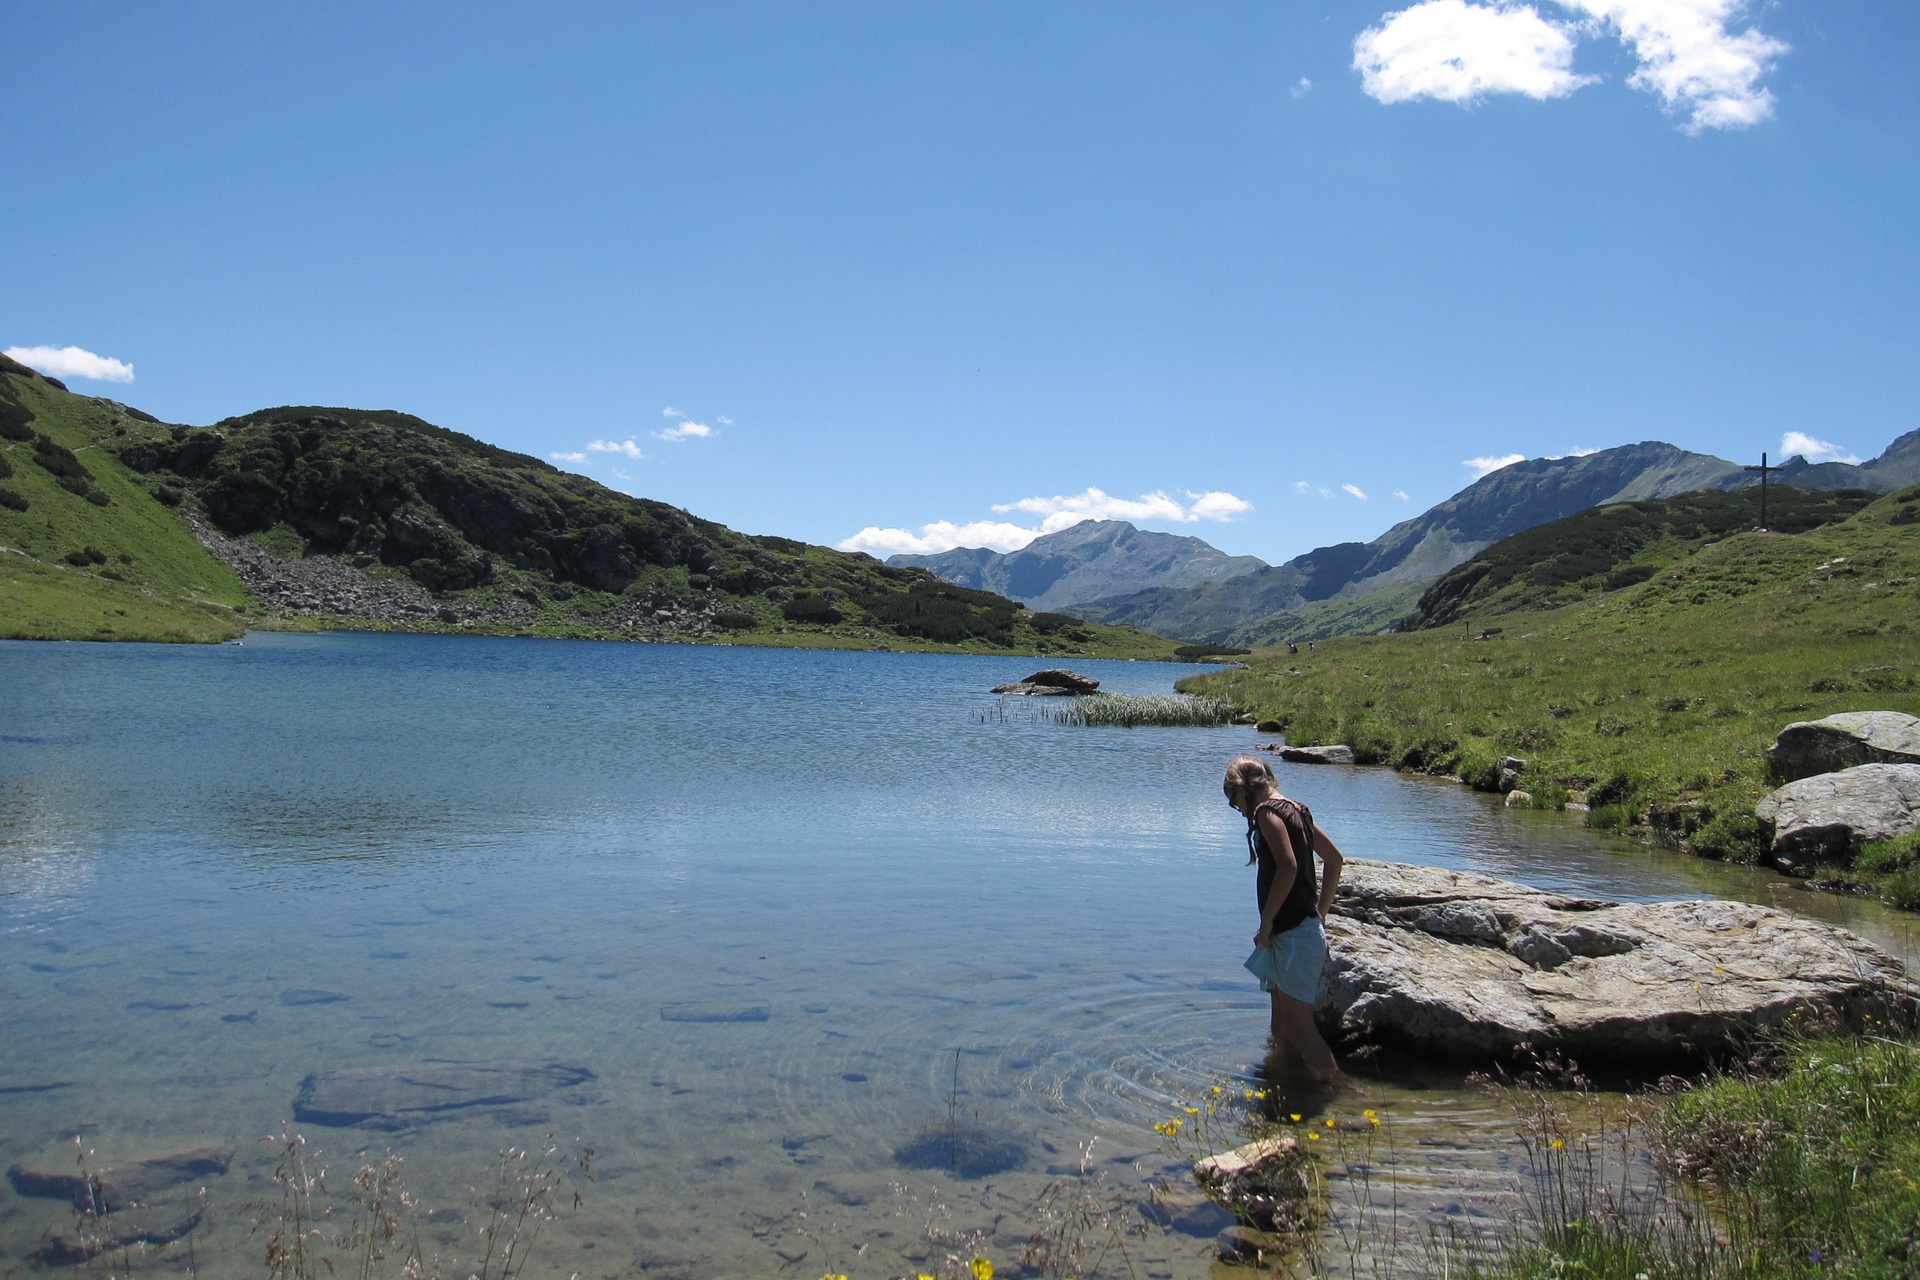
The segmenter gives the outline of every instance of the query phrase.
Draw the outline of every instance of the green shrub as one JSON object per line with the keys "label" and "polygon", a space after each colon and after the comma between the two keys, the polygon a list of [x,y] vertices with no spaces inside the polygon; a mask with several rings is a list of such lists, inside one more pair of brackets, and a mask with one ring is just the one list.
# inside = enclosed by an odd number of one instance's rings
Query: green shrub
{"label": "green shrub", "polygon": [[1871,874],[1886,874],[1896,872],[1920,863],[1920,831],[1892,840],[1868,843],[1862,849],[1855,863],[1856,869]]}
{"label": "green shrub", "polygon": [[736,631],[750,630],[758,626],[758,619],[755,614],[742,610],[724,610],[715,615],[713,620],[715,625],[725,630]]}
{"label": "green shrub", "polygon": [[1585,826],[1593,829],[1608,831],[1617,831],[1623,829],[1628,823],[1628,816],[1625,807],[1616,804],[1595,806],[1587,815]]}
{"label": "green shrub", "polygon": [[1758,861],[1766,849],[1763,827],[1751,812],[1739,806],[1717,812],[1690,837],[1687,845],[1695,854],[1714,859],[1750,864]]}
{"label": "green shrub", "polygon": [[27,499],[12,489],[0,488],[0,506],[18,512],[26,512],[31,505]]}
{"label": "green shrub", "polygon": [[831,624],[843,621],[844,617],[829,598],[821,594],[809,591],[799,593],[781,605],[781,612],[788,621],[813,624]]}
{"label": "green shrub", "polygon": [[43,434],[35,434],[33,440],[35,461],[44,469],[56,476],[70,479],[90,481],[93,477],[73,452]]}
{"label": "green shrub", "polygon": [[170,507],[177,507],[183,500],[185,495],[183,490],[177,487],[162,484],[153,491],[153,496],[164,505]]}
{"label": "green shrub", "polygon": [[927,639],[939,643],[956,644],[979,638],[1002,648],[1013,644],[1013,626],[1020,607],[1002,597],[933,580],[913,582],[905,592],[875,591],[860,595],[858,603],[880,624],[900,635]]}
{"label": "green shrub", "polygon": [[15,472],[13,466],[4,453],[0,453],[0,479],[6,479],[14,477]]}
{"label": "green shrub", "polygon": [[86,567],[92,565],[101,565],[106,563],[107,556],[96,547],[89,545],[82,549],[68,553],[64,558],[68,563],[77,567]]}
{"label": "green shrub", "polygon": [[1247,648],[1216,644],[1189,644],[1180,646],[1175,649],[1175,656],[1182,659],[1193,660],[1214,656],[1237,656],[1249,654],[1251,650]]}
{"label": "green shrub", "polygon": [[1880,896],[1888,904],[1903,910],[1920,910],[1920,866],[1908,866],[1887,877],[1880,885]]}

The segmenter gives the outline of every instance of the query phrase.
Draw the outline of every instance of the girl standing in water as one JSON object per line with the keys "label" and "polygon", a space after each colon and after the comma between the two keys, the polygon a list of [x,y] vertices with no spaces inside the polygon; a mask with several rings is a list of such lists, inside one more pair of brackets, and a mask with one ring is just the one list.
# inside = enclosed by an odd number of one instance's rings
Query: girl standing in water
{"label": "girl standing in water", "polygon": [[[1290,1048],[1299,1053],[1313,1072],[1336,1081],[1343,1075],[1314,1022],[1314,999],[1329,950],[1322,922],[1333,904],[1343,862],[1339,849],[1314,820],[1306,806],[1283,796],[1267,762],[1245,755],[1229,763],[1223,785],[1228,802],[1248,820],[1249,865],[1258,864],[1257,890],[1260,924],[1254,938],[1256,950],[1246,962],[1272,1000],[1270,1034],[1276,1058]],[[1325,873],[1316,886],[1314,853],[1325,863]]]}

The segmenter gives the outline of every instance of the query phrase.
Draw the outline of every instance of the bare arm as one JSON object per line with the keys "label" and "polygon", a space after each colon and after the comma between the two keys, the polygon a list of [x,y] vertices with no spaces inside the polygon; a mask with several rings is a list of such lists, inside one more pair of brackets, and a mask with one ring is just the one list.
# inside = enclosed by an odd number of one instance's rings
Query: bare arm
{"label": "bare arm", "polygon": [[1297,859],[1284,823],[1272,809],[1261,811],[1257,820],[1261,834],[1275,859],[1276,871],[1262,908],[1260,926],[1255,936],[1256,946],[1271,945],[1273,927],[1291,889],[1298,871]]}
{"label": "bare arm", "polygon": [[1334,903],[1344,861],[1343,856],[1337,846],[1316,822],[1313,831],[1313,843],[1324,864],[1324,872],[1320,888],[1318,914],[1323,921],[1329,917]]}

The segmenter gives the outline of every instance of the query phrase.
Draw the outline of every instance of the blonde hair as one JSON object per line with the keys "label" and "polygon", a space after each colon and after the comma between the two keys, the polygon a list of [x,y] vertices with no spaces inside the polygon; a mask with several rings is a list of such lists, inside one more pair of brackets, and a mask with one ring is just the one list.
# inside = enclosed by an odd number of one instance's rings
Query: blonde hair
{"label": "blonde hair", "polygon": [[[1223,782],[1223,791],[1230,803],[1234,803],[1238,792],[1249,791],[1262,798],[1280,795],[1277,782],[1268,763],[1256,757],[1241,754],[1228,764]],[[1253,819],[1249,816],[1249,866],[1256,860]]]}

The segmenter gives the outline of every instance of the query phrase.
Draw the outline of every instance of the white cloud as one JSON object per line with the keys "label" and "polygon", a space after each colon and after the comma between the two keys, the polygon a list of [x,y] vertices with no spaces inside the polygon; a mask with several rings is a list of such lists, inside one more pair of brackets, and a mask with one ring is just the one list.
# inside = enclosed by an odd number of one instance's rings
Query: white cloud
{"label": "white cloud", "polygon": [[691,421],[682,421],[671,427],[651,434],[656,438],[664,441],[677,442],[697,438],[709,438],[713,433],[713,428],[707,424]]}
{"label": "white cloud", "polygon": [[1303,494],[1311,493],[1313,487],[1310,482],[1303,480],[1297,480],[1294,485],[1297,492]]}
{"label": "white cloud", "polygon": [[903,553],[930,554],[959,547],[986,547],[1003,552],[1021,549],[1039,536],[1059,531],[1089,520],[1122,519],[1193,523],[1205,520],[1224,522],[1253,508],[1251,503],[1223,490],[1185,494],[1192,502],[1185,504],[1161,490],[1134,500],[1116,498],[1094,487],[1076,495],[1025,498],[991,507],[997,513],[1025,512],[1043,517],[1037,529],[1006,521],[979,521],[962,524],[942,520],[922,525],[918,534],[904,528],[869,526],[837,544],[840,548],[878,555]]}
{"label": "white cloud", "polygon": [[587,452],[620,454],[630,459],[638,460],[645,456],[635,441],[630,439],[619,442],[603,440],[592,441],[586,446]]}
{"label": "white cloud", "polygon": [[1859,457],[1845,451],[1843,446],[1820,440],[1802,432],[1790,431],[1783,436],[1781,448],[1782,456],[1789,457],[1798,454],[1811,463],[1835,462],[1856,465],[1862,461]]}
{"label": "white cloud", "polygon": [[1307,77],[1303,76],[1289,90],[1290,96],[1297,100],[1303,98],[1312,91],[1313,87],[1312,81]]}
{"label": "white cloud", "polygon": [[587,455],[583,452],[554,452],[549,454],[550,459],[560,462],[565,462],[577,464],[586,463]]}
{"label": "white cloud", "polygon": [[1342,490],[1354,497],[1361,500],[1366,500],[1368,495],[1356,486],[1350,483],[1345,483],[1340,486]]}
{"label": "white cloud", "polygon": [[897,554],[933,554],[959,547],[984,547],[1003,552],[1018,550],[1040,536],[1043,530],[1027,528],[1007,522],[982,521],[959,525],[949,521],[937,521],[923,525],[918,535],[901,528],[869,526],[837,544],[842,550],[859,551],[878,556]]}
{"label": "white cloud", "polygon": [[56,378],[78,378],[95,381],[130,383],[134,380],[134,370],[131,364],[97,354],[75,346],[55,347],[42,345],[30,347],[8,347],[3,354],[16,361]]}
{"label": "white cloud", "polygon": [[1385,16],[1379,26],[1366,29],[1354,42],[1354,68],[1361,72],[1363,91],[1385,104],[1428,98],[1468,105],[1492,93],[1519,93],[1539,100],[1564,96],[1592,80],[1571,70],[1576,34],[1565,26],[1544,19],[1530,4],[1473,4],[1463,0],[1427,0]]}
{"label": "white cloud", "polygon": [[733,421],[730,417],[723,415],[718,415],[715,420],[722,425],[732,425]]}
{"label": "white cloud", "polygon": [[1189,509],[1194,518],[1202,520],[1226,521],[1253,508],[1251,503],[1227,492],[1214,491],[1198,494],[1188,491],[1188,497],[1193,500]]}
{"label": "white cloud", "polygon": [[1410,501],[1410,497],[1406,492],[1395,490],[1393,496],[1400,501],[1405,502]]}
{"label": "white cloud", "polygon": [[679,418],[687,416],[672,406],[667,406],[662,409],[662,416],[672,418]]}
{"label": "white cloud", "polygon": [[1519,452],[1501,456],[1487,456],[1463,460],[1461,464],[1473,472],[1474,479],[1478,480],[1500,469],[1525,460],[1525,455]]}
{"label": "white cloud", "polygon": [[1747,0],[1558,0],[1564,6],[1592,16],[1611,28],[1631,47],[1640,66],[1627,81],[1632,87],[1658,95],[1670,111],[1687,114],[1687,132],[1747,127],[1772,116],[1775,98],[1758,82],[1791,47],[1755,28],[1734,34],[1727,25],[1747,9]]}
{"label": "white cloud", "polygon": [[1331,488],[1325,487],[1320,487],[1318,493],[1324,498],[1331,498],[1334,492]]}
{"label": "white cloud", "polygon": [[1600,451],[1596,448],[1585,446],[1576,446],[1568,451],[1567,456],[1576,458],[1590,456]]}
{"label": "white cloud", "polygon": [[1225,520],[1252,507],[1230,493],[1216,492],[1198,495],[1191,509],[1164,491],[1156,491],[1132,500],[1115,497],[1092,487],[1080,494],[1024,498],[1010,503],[993,505],[992,510],[1001,514],[1020,511],[1043,516],[1042,532],[1052,532],[1089,519],[1156,520],[1190,524],[1204,519]]}

